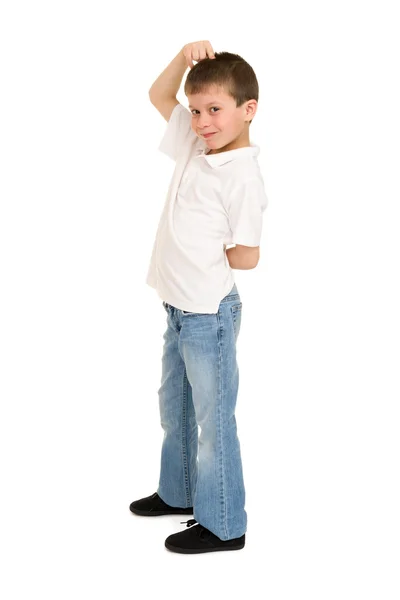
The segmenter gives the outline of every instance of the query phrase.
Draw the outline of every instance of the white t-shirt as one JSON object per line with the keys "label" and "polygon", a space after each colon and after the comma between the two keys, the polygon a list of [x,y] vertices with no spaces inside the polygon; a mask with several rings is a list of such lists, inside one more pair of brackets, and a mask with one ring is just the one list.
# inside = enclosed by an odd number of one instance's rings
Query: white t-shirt
{"label": "white t-shirt", "polygon": [[220,301],[229,293],[235,282],[234,275],[224,251],[224,244],[237,244],[256,247],[260,245],[262,229],[262,215],[268,202],[260,169],[257,159],[260,149],[255,145],[209,155],[207,143],[195,134],[191,127],[192,114],[178,103],[173,110],[159,149],[176,162],[154,243],[146,283],[155,288],[159,296],[167,303],[184,311],[214,314],[218,312]]}

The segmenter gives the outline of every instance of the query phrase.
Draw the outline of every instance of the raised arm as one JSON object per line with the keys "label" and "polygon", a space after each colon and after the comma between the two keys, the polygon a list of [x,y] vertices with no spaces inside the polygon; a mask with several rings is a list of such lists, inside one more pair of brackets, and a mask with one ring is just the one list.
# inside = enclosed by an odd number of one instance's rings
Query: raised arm
{"label": "raised arm", "polygon": [[158,77],[152,85],[149,91],[149,97],[151,102],[168,123],[171,114],[175,106],[179,103],[176,96],[181,84],[184,73],[188,67],[185,56],[182,49]]}
{"label": "raised arm", "polygon": [[183,77],[188,67],[193,68],[193,60],[198,61],[208,57],[213,58],[214,53],[209,41],[201,41],[187,44],[183,47],[175,57],[154,82],[149,91],[149,97],[151,102],[168,122],[175,106],[179,103],[176,96],[180,88]]}

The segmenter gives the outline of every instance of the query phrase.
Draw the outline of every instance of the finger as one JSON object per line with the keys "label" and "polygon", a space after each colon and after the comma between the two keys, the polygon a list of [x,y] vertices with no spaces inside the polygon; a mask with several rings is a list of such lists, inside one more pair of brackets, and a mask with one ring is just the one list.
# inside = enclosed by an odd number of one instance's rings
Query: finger
{"label": "finger", "polygon": [[211,58],[215,58],[215,55],[212,47],[211,44],[206,44],[206,47],[208,55]]}
{"label": "finger", "polygon": [[208,58],[207,53],[207,44],[206,42],[202,42],[202,45],[200,46],[199,53],[199,60],[203,60],[207,58]]}
{"label": "finger", "polygon": [[194,65],[193,64],[190,50],[188,53],[185,53],[186,62],[189,68],[192,69]]}

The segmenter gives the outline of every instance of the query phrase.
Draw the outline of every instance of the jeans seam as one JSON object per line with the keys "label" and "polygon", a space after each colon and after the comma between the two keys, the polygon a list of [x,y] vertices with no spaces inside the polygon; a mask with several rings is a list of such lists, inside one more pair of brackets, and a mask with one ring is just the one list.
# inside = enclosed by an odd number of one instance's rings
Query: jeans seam
{"label": "jeans seam", "polygon": [[217,314],[218,330],[218,392],[220,395],[220,402],[218,402],[217,438],[219,447],[220,463],[219,465],[220,469],[220,477],[222,494],[221,503],[221,514],[222,518],[221,525],[224,528],[226,539],[229,538],[227,527],[226,490],[225,479],[224,480],[225,472],[224,441],[223,422],[222,414],[223,410],[223,380],[221,370],[222,372],[222,348],[223,326],[218,312]]}
{"label": "jeans seam", "polygon": [[182,453],[183,465],[185,488],[186,500],[187,506],[190,506],[189,502],[190,500],[190,486],[188,472],[187,446],[188,442],[187,435],[187,382],[187,377],[186,368],[184,368],[183,385],[183,391],[182,395],[183,399],[182,418]]}

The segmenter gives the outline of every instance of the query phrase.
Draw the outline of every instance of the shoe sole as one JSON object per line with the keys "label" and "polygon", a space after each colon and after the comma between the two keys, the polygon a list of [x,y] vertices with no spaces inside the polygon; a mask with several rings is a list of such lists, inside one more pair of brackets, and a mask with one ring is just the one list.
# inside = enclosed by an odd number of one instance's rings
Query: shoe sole
{"label": "shoe sole", "polygon": [[225,547],[210,548],[200,549],[190,549],[178,548],[169,544],[169,543],[165,542],[165,547],[169,550],[176,553],[187,554],[207,553],[208,552],[222,551],[239,550],[245,547],[245,542],[242,544],[237,546]]}
{"label": "shoe sole", "polygon": [[138,509],[134,509],[130,508],[130,511],[134,514],[141,516],[155,516],[172,515],[176,514],[181,515],[193,515],[193,510],[184,512],[186,511],[183,510],[181,511],[180,512],[178,508],[176,511],[151,511],[153,512],[146,511],[142,511]]}

